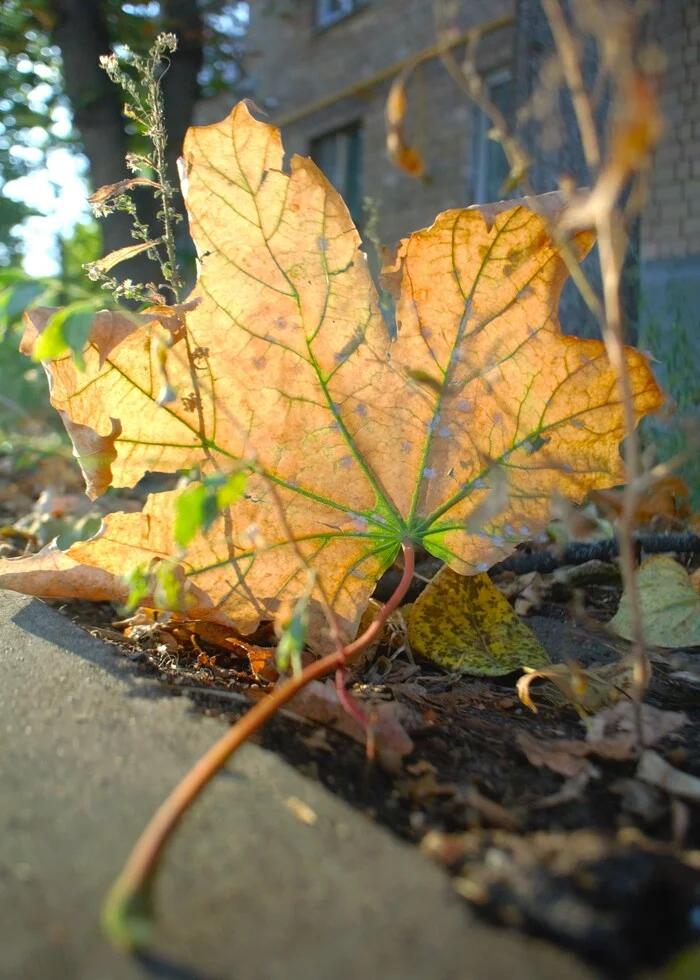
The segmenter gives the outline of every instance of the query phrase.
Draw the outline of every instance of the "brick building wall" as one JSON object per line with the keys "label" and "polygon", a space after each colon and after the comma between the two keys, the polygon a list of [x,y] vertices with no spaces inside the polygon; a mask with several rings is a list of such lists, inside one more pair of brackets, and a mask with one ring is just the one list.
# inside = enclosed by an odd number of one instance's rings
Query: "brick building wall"
{"label": "brick building wall", "polygon": [[[388,244],[431,222],[440,211],[473,203],[471,151],[478,115],[437,58],[418,68],[408,88],[410,106],[407,133],[426,161],[427,179],[420,182],[396,170],[386,157],[385,105],[391,79],[365,86],[374,75],[436,43],[435,5],[428,0],[369,0],[348,17],[320,30],[314,26],[314,1],[294,5],[294,21],[285,21],[252,8],[249,44],[260,54],[253,62],[253,70],[259,81],[254,98],[259,105],[267,105],[271,121],[280,123],[286,152],[308,155],[313,142],[341,127],[360,122],[362,129],[361,194],[371,196],[378,208],[380,238]],[[460,32],[515,12],[515,0],[470,0],[455,6],[460,10],[451,27]],[[488,74],[511,66],[514,29],[505,27],[482,41],[478,67]],[[315,112],[304,111],[317,100],[355,85],[358,91]]]}
{"label": "brick building wall", "polygon": [[700,3],[686,0],[665,0],[652,22],[652,36],[663,47],[667,60],[667,67],[662,85],[661,106],[666,124],[666,132],[656,155],[649,196],[642,227],[642,260],[654,260],[700,253]]}
{"label": "brick building wall", "polygon": [[[514,22],[481,40],[478,67],[485,78],[515,70],[517,0],[289,0],[289,17],[279,17],[279,4],[252,4],[249,47],[258,53],[252,68],[257,81],[253,100],[265,107],[271,120],[281,124],[286,152],[307,155],[319,140],[340,128],[361,124],[361,159],[358,194],[372,197],[379,210],[379,236],[387,245],[431,222],[440,210],[474,203],[479,149],[486,128],[477,112],[437,58],[428,61],[414,75],[409,87],[408,136],[426,160],[427,180],[417,181],[395,169],[386,157],[384,109],[391,78],[376,82],[373,77],[435,43],[436,36],[435,12],[448,11],[458,32],[510,15]],[[669,57],[661,99],[668,128],[656,157],[647,204],[641,221],[640,272],[642,287],[642,320],[677,320],[700,328],[700,23],[699,0],[660,0],[650,21],[649,39],[658,41]],[[318,28],[314,16],[320,2],[330,8],[347,4],[357,9],[329,26]],[[222,106],[199,121],[212,121],[225,115],[229,107]],[[331,96],[353,87],[355,92],[337,100]],[[516,105],[524,93],[514,92]]]}
{"label": "brick building wall", "polygon": [[[342,126],[362,123],[361,193],[372,196],[379,208],[381,237],[388,243],[430,222],[440,210],[473,203],[474,131],[479,116],[436,58],[419,69],[410,86],[409,134],[426,158],[428,180],[420,183],[397,171],[386,158],[384,108],[390,80],[363,87],[375,74],[433,44],[436,36],[435,11],[442,7],[428,0],[366,0],[351,14],[320,30],[315,24],[316,0],[298,0],[289,6],[292,17],[281,18],[275,5],[252,5],[249,46],[259,53],[252,66],[258,82],[254,97],[259,105],[268,102],[270,119],[281,122],[286,150],[307,155],[314,140]],[[657,155],[641,232],[641,262],[649,280],[657,285],[668,272],[666,259],[682,259],[675,278],[683,278],[683,267],[695,273],[700,252],[700,3],[696,0],[663,0],[652,19],[650,35],[667,51],[668,67],[661,103],[669,127]],[[516,12],[516,0],[462,0],[449,6],[455,29],[464,30]],[[514,26],[483,39],[478,67],[486,74],[513,67]],[[357,85],[357,93],[312,112],[305,111],[319,99]]]}
{"label": "brick building wall", "polygon": [[[641,277],[642,289],[640,323],[642,343],[658,359],[657,376],[676,401],[678,412],[671,425],[675,432],[670,448],[674,450],[685,448],[687,437],[680,426],[681,421],[691,419],[700,427],[700,411],[697,404],[697,378],[700,373],[700,162],[700,4],[695,0],[664,0],[651,24],[650,39],[659,42],[666,54],[667,66],[661,92],[661,107],[666,121],[666,132],[656,155],[641,231]],[[699,465],[693,477],[700,480]]]}

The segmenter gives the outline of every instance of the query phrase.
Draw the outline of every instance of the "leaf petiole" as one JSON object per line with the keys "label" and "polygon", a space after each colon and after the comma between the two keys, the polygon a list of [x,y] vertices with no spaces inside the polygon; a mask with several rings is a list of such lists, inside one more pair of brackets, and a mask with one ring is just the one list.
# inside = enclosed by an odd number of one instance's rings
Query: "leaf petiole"
{"label": "leaf petiole", "polygon": [[155,916],[152,892],[154,877],[167,844],[183,816],[209,782],[226,763],[234,752],[284,705],[310,682],[332,671],[342,671],[346,663],[369,645],[380,633],[385,623],[401,602],[412,582],[415,558],[413,544],[405,541],[402,545],[404,560],[404,571],[396,590],[364,633],[349,644],[340,646],[336,651],[312,663],[279,685],[269,696],[253,705],[201,758],[156,811],[134,847],[122,871],[109,891],[102,912],[102,926],[108,938],[117,946],[132,951],[146,948],[150,945]]}

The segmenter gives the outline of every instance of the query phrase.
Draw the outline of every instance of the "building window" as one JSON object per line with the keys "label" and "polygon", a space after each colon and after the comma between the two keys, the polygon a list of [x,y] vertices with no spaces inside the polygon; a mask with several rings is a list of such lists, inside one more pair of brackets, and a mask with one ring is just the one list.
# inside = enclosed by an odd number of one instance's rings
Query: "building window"
{"label": "building window", "polygon": [[362,127],[358,121],[349,125],[332,131],[311,141],[310,154],[312,159],[342,196],[356,225],[360,226],[362,214],[362,195],[361,180],[362,158]]}
{"label": "building window", "polygon": [[329,26],[346,17],[365,4],[369,0],[314,0],[315,6],[315,26],[321,28]]}
{"label": "building window", "polygon": [[[503,198],[502,188],[508,177],[510,169],[508,162],[500,142],[489,139],[487,134],[492,127],[491,121],[483,111],[478,108],[475,118],[475,137],[473,143],[472,191],[471,196],[474,203],[479,204],[497,201]],[[485,78],[485,87],[488,98],[504,115],[508,119],[510,114],[513,94],[513,82],[511,72],[504,70]]]}

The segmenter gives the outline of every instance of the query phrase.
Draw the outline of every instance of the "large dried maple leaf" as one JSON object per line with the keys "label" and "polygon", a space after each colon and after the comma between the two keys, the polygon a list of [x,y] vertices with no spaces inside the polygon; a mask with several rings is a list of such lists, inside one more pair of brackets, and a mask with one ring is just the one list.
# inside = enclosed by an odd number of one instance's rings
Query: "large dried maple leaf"
{"label": "large dried maple leaf", "polygon": [[[98,315],[85,354],[84,374],[67,355],[49,364],[53,403],[65,419],[96,493],[109,483],[133,486],[144,473],[200,466],[203,473],[226,472],[253,453],[262,472],[249,477],[245,496],[193,540],[181,564],[198,597],[201,614],[231,620],[243,634],[309,587],[295,547],[317,571],[346,636],[352,636],[378,577],[391,564],[404,538],[421,545],[462,574],[483,570],[545,524],[552,493],[579,500],[589,489],[617,484],[624,478],[618,449],[624,428],[618,388],[602,343],[561,335],[556,310],[566,272],[542,217],[523,202],[445,212],[428,228],[403,241],[386,281],[397,297],[398,340],[391,342],[357,232],[342,199],[311,161],[294,156],[286,174],[279,131],[253,118],[242,103],[221,124],[189,130],[184,147],[184,192],[201,267],[185,327],[169,354],[168,374],[178,400],[160,405],[159,336],[164,322],[135,327],[116,316]],[[123,594],[120,575],[147,558],[172,556],[176,491],[150,496],[142,514],[111,514],[98,538],[74,545],[56,566],[52,594],[77,577],[66,561],[101,569],[101,596],[107,571]],[[626,351],[638,417],[657,408],[662,400],[644,356]],[[489,493],[495,466],[508,477],[509,502],[500,514],[472,533],[468,520]],[[0,585],[29,591],[42,557],[0,564]],[[41,310],[31,316],[24,349],[47,320]],[[556,209],[557,199],[538,198],[537,211]],[[326,643],[320,629],[310,639],[318,650]],[[583,254],[591,240],[577,240]]]}

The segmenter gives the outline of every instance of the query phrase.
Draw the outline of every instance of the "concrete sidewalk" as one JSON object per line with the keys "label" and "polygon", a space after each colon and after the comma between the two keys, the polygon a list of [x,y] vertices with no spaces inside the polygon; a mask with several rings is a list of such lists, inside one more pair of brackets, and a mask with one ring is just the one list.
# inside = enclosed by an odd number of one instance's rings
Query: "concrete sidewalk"
{"label": "concrete sidewalk", "polygon": [[[99,907],[108,887],[155,807],[223,728],[222,723],[195,714],[186,698],[172,697],[108,648],[38,601],[0,591],[0,977],[4,980],[132,980],[153,976],[185,980],[476,980],[580,980],[594,975],[564,953],[479,923],[453,893],[447,877],[420,855],[264,750],[248,745],[214,783],[183,824],[167,857],[157,890],[159,917],[157,948],[151,960],[138,962],[114,953],[98,932]],[[283,803],[290,795],[300,798],[319,815],[315,826],[302,824]]]}

